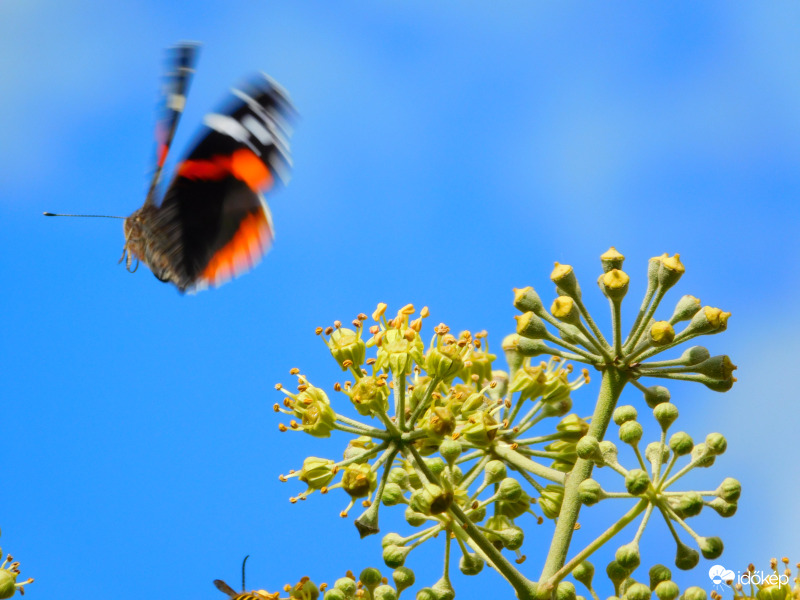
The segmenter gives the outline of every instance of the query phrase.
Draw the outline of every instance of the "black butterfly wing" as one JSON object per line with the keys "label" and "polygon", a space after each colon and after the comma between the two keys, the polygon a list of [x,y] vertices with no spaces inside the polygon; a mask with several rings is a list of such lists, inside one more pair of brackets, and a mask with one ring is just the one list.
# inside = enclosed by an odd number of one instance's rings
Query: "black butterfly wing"
{"label": "black butterfly wing", "polygon": [[153,204],[163,168],[179,121],[185,106],[188,91],[198,56],[200,47],[198,43],[184,42],[168,50],[166,61],[168,66],[164,81],[161,104],[159,111],[159,118],[156,125],[156,164],[145,204]]}
{"label": "black butterfly wing", "polygon": [[185,160],[180,163],[159,209],[158,227],[164,238],[165,250],[170,259],[173,281],[179,288],[196,290],[219,285],[255,266],[270,246],[273,238],[271,215],[262,195],[287,179],[291,162],[288,143],[288,121],[295,113],[287,94],[273,80],[263,75],[245,91],[235,90],[232,102],[221,112],[207,115],[205,119],[206,131]]}

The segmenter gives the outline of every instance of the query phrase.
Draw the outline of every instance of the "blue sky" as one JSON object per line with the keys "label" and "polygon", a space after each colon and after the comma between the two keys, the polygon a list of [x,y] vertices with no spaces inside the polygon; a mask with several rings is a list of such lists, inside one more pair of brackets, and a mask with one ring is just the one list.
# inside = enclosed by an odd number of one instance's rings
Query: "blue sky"
{"label": "blue sky", "polygon": [[[740,382],[724,396],[693,385],[673,389],[683,428],[698,439],[714,429],[728,435],[729,452],[695,480],[698,488],[712,488],[728,474],[741,478],[745,492],[733,520],[703,514],[697,527],[727,541],[721,563],[734,570],[784,554],[800,561],[800,522],[793,500],[798,493],[796,386],[791,378],[800,346],[797,306],[800,208],[800,7],[792,2],[554,3],[525,2],[259,3],[4,0],[0,7],[0,165],[0,252],[5,479],[0,496],[1,545],[23,561],[23,575],[37,577],[28,597],[221,597],[210,582],[217,577],[236,585],[241,557],[250,553],[249,583],[273,590],[306,574],[322,582],[379,561],[379,538],[359,542],[351,522],[337,516],[346,501],[334,494],[293,506],[286,501],[300,489],[276,479],[310,454],[338,456],[344,438],[314,442],[277,431],[275,381],[291,382],[287,370],[298,365],[319,385],[331,386],[340,374],[312,330],[372,310],[378,301],[431,307],[430,326],[443,320],[454,329],[488,330],[495,349],[514,326],[511,287],[533,285],[549,298],[552,261],[574,264],[595,314],[605,318],[605,303],[594,289],[600,254],[613,244],[628,257],[626,268],[633,280],[628,309],[638,306],[648,257],[678,251],[688,269],[671,300],[686,292],[733,312],[727,334],[708,339],[710,350],[733,356]],[[202,56],[174,147],[179,155],[203,118],[244,75],[265,70],[289,90],[300,113],[293,140],[295,168],[290,186],[269,198],[278,239],[257,270],[219,289],[184,298],[142,269],[133,276],[116,264],[124,242],[119,221],[44,219],[41,211],[129,215],[146,193],[163,49],[183,39],[203,41]],[[645,532],[644,562],[671,562],[674,549],[661,524]],[[537,574],[550,529],[532,527],[525,545],[531,577]],[[440,550],[412,559],[420,580],[431,584],[438,576]],[[468,598],[504,586],[496,575],[459,583]],[[707,560],[695,572],[676,576],[681,583],[707,586]],[[575,407],[590,407],[598,380],[575,395]]]}

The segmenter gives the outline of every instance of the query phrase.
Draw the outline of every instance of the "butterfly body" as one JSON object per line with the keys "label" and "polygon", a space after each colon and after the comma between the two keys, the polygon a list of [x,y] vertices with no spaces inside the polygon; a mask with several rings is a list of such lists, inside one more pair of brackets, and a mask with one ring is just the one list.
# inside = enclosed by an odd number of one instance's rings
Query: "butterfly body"
{"label": "butterfly body", "polygon": [[173,283],[182,292],[217,286],[255,266],[273,241],[272,219],[263,194],[274,188],[278,181],[286,179],[291,162],[288,145],[288,119],[295,113],[287,94],[267,76],[255,78],[247,89],[233,91],[234,98],[222,111],[205,116],[206,129],[187,157],[177,164],[173,178],[159,202],[159,181],[179,118],[184,106],[198,48],[196,44],[184,44],[173,49],[172,61],[173,69],[167,78],[162,119],[157,128],[157,156],[155,173],[144,205],[124,220],[125,244],[122,257],[129,271],[135,270],[134,261],[144,262],[159,280]]}

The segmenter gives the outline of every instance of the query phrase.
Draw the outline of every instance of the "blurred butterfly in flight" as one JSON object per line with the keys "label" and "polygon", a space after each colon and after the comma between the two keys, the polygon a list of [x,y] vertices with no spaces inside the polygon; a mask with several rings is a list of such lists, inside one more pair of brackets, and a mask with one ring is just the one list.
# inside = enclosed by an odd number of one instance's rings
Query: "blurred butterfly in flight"
{"label": "blurred butterfly in flight", "polygon": [[[167,75],[160,118],[156,130],[156,166],[143,207],[124,219],[125,244],[120,262],[125,260],[128,271],[135,271],[140,261],[145,263],[159,280],[172,283],[182,292],[195,292],[210,286],[218,286],[254,267],[269,248],[273,239],[272,218],[263,195],[288,179],[291,162],[289,151],[289,122],[295,112],[287,93],[265,74],[253,79],[245,89],[232,91],[232,98],[221,112],[205,115],[205,128],[186,158],[179,162],[165,193],[160,185],[163,168],[182,112],[199,50],[198,43],[182,43],[168,51],[169,71]],[[85,216],[81,215],[58,215],[44,213],[48,216]]]}

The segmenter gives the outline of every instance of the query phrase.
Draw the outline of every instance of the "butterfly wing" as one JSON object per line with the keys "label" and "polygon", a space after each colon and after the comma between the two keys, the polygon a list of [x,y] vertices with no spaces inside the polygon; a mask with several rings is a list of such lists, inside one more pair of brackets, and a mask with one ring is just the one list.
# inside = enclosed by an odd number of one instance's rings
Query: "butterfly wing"
{"label": "butterfly wing", "polygon": [[205,119],[206,131],[185,160],[181,162],[159,208],[158,228],[162,235],[172,272],[170,278],[179,288],[196,290],[219,285],[255,266],[270,246],[273,238],[271,215],[262,194],[274,188],[280,179],[286,181],[291,163],[288,144],[288,120],[295,113],[286,91],[264,75],[244,91],[234,90],[234,100],[221,112],[207,115]]}
{"label": "butterfly wing", "polygon": [[185,106],[187,94],[199,52],[199,44],[195,43],[185,42],[167,50],[167,60],[168,69],[163,86],[162,102],[159,112],[159,119],[156,126],[156,164],[145,204],[153,204],[163,168],[181,115]]}

